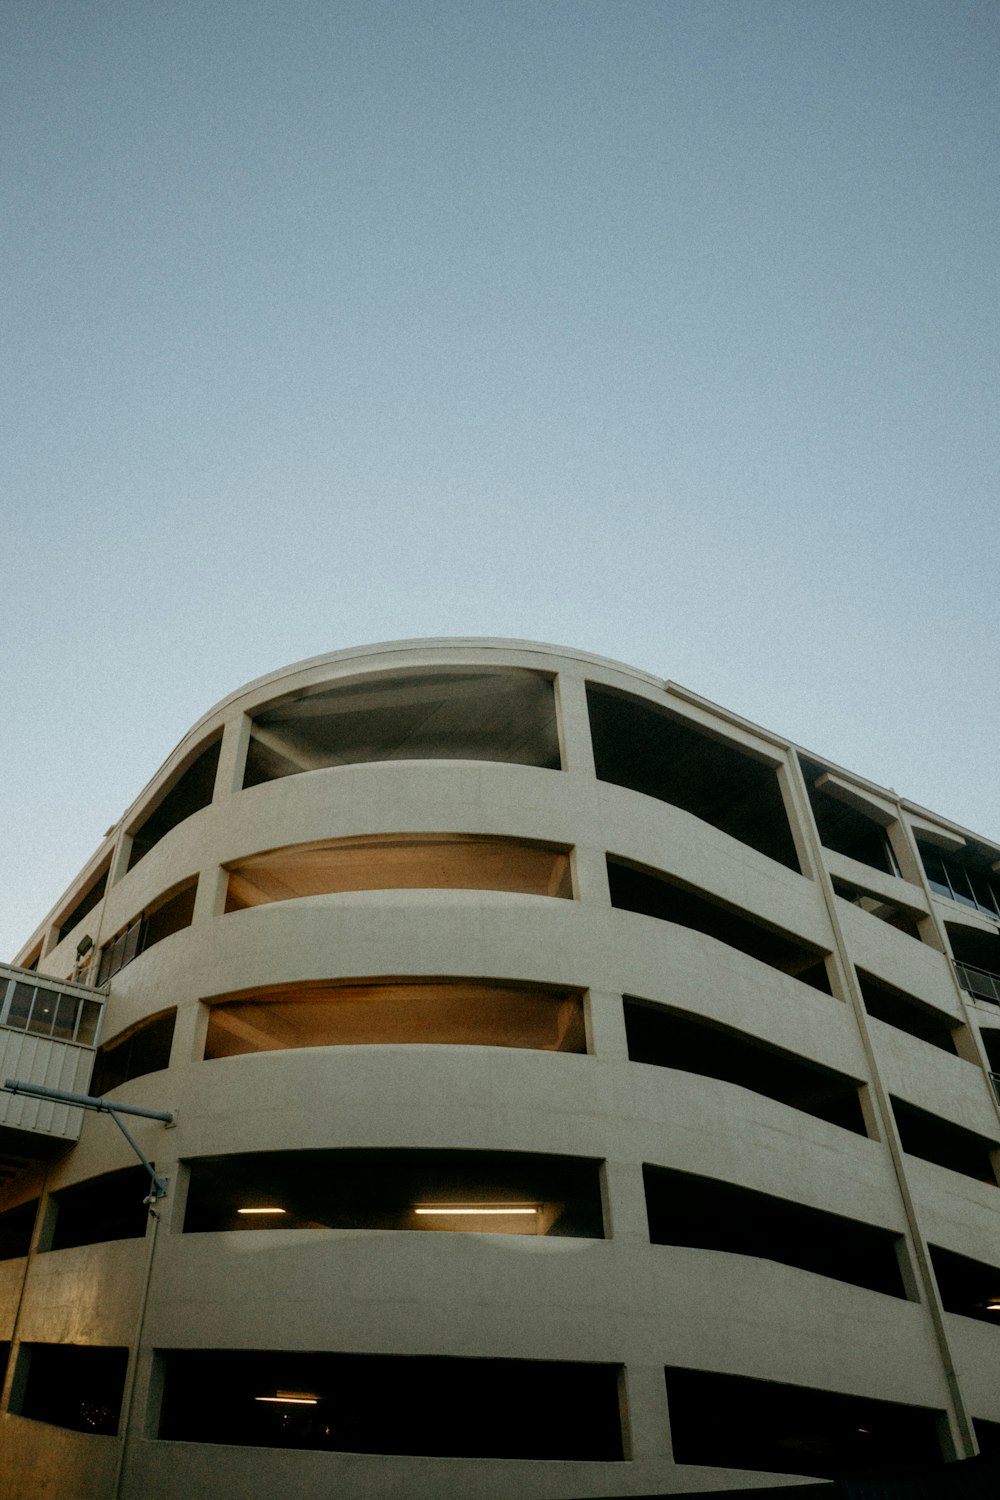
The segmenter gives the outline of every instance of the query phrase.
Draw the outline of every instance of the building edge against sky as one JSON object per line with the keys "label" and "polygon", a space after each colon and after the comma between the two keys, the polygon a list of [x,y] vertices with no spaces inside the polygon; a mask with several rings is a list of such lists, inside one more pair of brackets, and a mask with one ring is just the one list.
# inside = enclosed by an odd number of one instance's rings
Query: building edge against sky
{"label": "building edge against sky", "polygon": [[8,1359],[0,1407],[0,1475],[11,1500],[37,1496],[305,1495],[548,1496],[643,1495],[775,1484],[1000,1450],[1000,1110],[1000,848],[670,683],[588,654],[512,640],[427,640],[335,652],[269,675],[232,694],[190,731],[0,978],[2,1073],[174,1114],[176,1123],[129,1122],[169,1191],[148,1215],[149,1179],[110,1118],[0,1093],[0,1335]]}

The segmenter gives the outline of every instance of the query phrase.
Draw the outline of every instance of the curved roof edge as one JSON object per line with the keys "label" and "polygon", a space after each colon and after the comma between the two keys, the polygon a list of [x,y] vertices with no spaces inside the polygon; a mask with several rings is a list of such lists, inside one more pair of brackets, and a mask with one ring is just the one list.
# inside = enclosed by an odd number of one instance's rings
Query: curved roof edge
{"label": "curved roof edge", "polygon": [[537,641],[498,637],[426,637],[380,642],[346,648],[302,659],[245,682],[211,706],[185,731],[147,781],[104,836],[100,848],[130,816],[170,764],[202,731],[209,722],[236,704],[244,697],[303,673],[352,661],[363,662],[385,656],[407,652],[462,651],[479,652],[498,651],[559,657],[622,673],[661,690],[667,688],[667,679],[614,659],[573,648]]}
{"label": "curved roof edge", "polygon": [[571,647],[525,639],[498,637],[447,637],[408,638],[345,648],[302,659],[245,682],[214,704],[185,732],[181,743],[206,721],[240,699],[244,695],[303,672],[348,661],[408,651],[464,650],[488,650],[511,651],[561,657],[625,673],[659,687],[665,686],[666,679],[622,661]]}

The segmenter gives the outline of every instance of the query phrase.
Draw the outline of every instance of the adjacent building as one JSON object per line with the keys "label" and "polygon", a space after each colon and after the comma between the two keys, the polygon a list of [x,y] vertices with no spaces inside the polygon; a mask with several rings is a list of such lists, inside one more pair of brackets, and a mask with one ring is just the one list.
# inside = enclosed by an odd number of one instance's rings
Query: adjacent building
{"label": "adjacent building", "polygon": [[20,1093],[0,1093],[0,1329],[7,1370],[0,1402],[0,1492],[12,1498],[171,1500],[234,1494],[249,1500],[649,1496],[779,1485],[951,1460],[1000,1448],[1000,1118],[992,1070],[1000,1070],[1000,848],[662,679],[583,653],[522,642],[438,639],[338,652],[276,672],[232,694],[188,733],[0,979],[0,1076],[170,1114],[171,1123],[131,1118],[134,1143],[168,1185],[163,1197],[113,1118]]}

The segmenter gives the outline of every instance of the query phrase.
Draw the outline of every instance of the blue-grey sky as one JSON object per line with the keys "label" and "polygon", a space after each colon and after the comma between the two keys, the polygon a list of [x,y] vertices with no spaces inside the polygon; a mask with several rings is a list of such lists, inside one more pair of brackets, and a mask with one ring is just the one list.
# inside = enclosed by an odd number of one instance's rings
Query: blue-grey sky
{"label": "blue-grey sky", "polygon": [[310,654],[376,640],[426,635],[516,635],[589,648],[671,678],[991,836],[1000,837],[997,617],[997,138],[1000,7],[985,0],[210,0],[6,0],[0,11],[2,173],[3,509],[0,955],[10,957],[190,724],[240,682]]}

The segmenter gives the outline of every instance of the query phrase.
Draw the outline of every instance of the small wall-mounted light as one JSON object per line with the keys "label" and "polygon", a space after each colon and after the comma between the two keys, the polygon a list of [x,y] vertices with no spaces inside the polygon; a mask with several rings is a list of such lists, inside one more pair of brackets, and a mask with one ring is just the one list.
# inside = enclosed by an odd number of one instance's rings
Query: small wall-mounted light
{"label": "small wall-mounted light", "polygon": [[987,1312],[1000,1314],[1000,1298],[990,1298],[985,1304],[985,1309]]}
{"label": "small wall-mounted light", "polygon": [[262,1206],[258,1207],[242,1207],[237,1210],[237,1214],[246,1216],[257,1215],[283,1215],[287,1212],[285,1208],[276,1206]]}
{"label": "small wall-mounted light", "polygon": [[319,1397],[313,1393],[303,1392],[288,1392],[279,1390],[275,1395],[264,1395],[254,1397],[255,1401],[260,1402],[287,1405],[313,1405],[318,1404]]}

